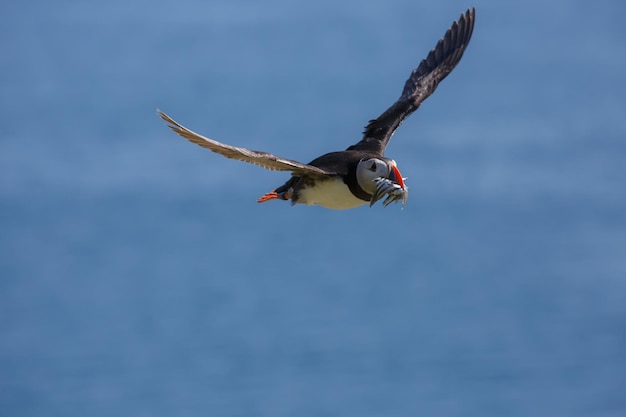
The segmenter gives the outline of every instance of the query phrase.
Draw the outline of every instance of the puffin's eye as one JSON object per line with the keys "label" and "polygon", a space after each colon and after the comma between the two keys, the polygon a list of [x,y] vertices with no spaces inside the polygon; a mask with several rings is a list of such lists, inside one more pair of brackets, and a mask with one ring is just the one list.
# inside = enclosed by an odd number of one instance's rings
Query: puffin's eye
{"label": "puffin's eye", "polygon": [[372,161],[372,165],[368,168],[373,172],[375,172],[377,166],[375,161]]}

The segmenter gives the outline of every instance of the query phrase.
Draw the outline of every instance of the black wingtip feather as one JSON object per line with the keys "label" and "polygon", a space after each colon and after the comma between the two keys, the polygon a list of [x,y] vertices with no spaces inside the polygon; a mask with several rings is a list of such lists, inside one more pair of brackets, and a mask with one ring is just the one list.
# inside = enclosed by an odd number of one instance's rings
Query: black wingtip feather
{"label": "black wingtip feather", "polygon": [[475,8],[471,8],[461,15],[458,21],[453,22],[452,26],[447,30],[443,38],[441,38],[414,72],[414,75],[419,77],[430,72],[439,65],[445,63],[453,67],[459,62],[463,54],[465,48],[469,42],[473,32],[475,17]]}

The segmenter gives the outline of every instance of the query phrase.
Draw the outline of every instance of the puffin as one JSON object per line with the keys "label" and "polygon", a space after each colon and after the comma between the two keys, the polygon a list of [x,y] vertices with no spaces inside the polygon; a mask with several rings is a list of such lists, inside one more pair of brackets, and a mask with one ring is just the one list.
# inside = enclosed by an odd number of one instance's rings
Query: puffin
{"label": "puffin", "polygon": [[161,110],[157,110],[158,114],[174,132],[191,142],[225,157],[253,164],[269,170],[291,172],[291,177],[282,185],[260,197],[257,201],[263,203],[272,200],[286,200],[294,204],[318,205],[327,209],[344,210],[368,204],[372,206],[381,199],[384,206],[401,201],[403,208],[408,198],[408,187],[394,160],[383,155],[391,138],[402,122],[420,106],[422,102],[434,92],[438,85],[459,63],[472,36],[475,19],[475,8],[470,8],[455,21],[436,45],[411,73],[398,99],[377,118],[369,121],[359,142],[342,151],[330,152],[316,158],[307,164],[268,153],[225,144],[201,135],[181,125]]}

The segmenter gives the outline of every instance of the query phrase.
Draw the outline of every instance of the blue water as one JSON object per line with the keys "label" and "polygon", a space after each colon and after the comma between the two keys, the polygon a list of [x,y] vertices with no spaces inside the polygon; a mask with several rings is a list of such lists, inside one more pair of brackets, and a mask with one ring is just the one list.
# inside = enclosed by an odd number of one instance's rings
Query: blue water
{"label": "blue water", "polygon": [[[101,2],[32,0],[5,5],[0,30],[0,364],[0,416],[625,416],[626,408],[626,60],[623,2],[541,1],[509,2],[321,1],[313,2],[265,1]],[[283,182],[287,176],[219,157],[174,136],[155,115],[159,107],[190,128],[223,141],[304,161],[357,142],[364,125],[395,100],[408,74],[465,8],[477,6],[477,24],[471,45],[457,69],[397,133],[388,150],[408,180],[411,192],[407,208],[374,206],[341,212],[274,202],[258,205],[255,199]]]}

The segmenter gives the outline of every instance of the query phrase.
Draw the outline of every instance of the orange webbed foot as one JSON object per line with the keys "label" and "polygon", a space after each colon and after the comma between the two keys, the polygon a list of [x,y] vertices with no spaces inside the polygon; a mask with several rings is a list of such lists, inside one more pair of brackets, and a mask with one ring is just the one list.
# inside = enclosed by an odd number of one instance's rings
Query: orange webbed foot
{"label": "orange webbed foot", "polygon": [[277,193],[276,191],[272,191],[267,193],[261,197],[257,200],[258,203],[262,203],[271,200],[275,199],[288,200],[290,196],[286,193]]}
{"label": "orange webbed foot", "polygon": [[267,193],[259,198],[256,202],[261,203],[275,199],[279,199],[280,198],[279,194],[274,191],[270,191],[272,192]]}

